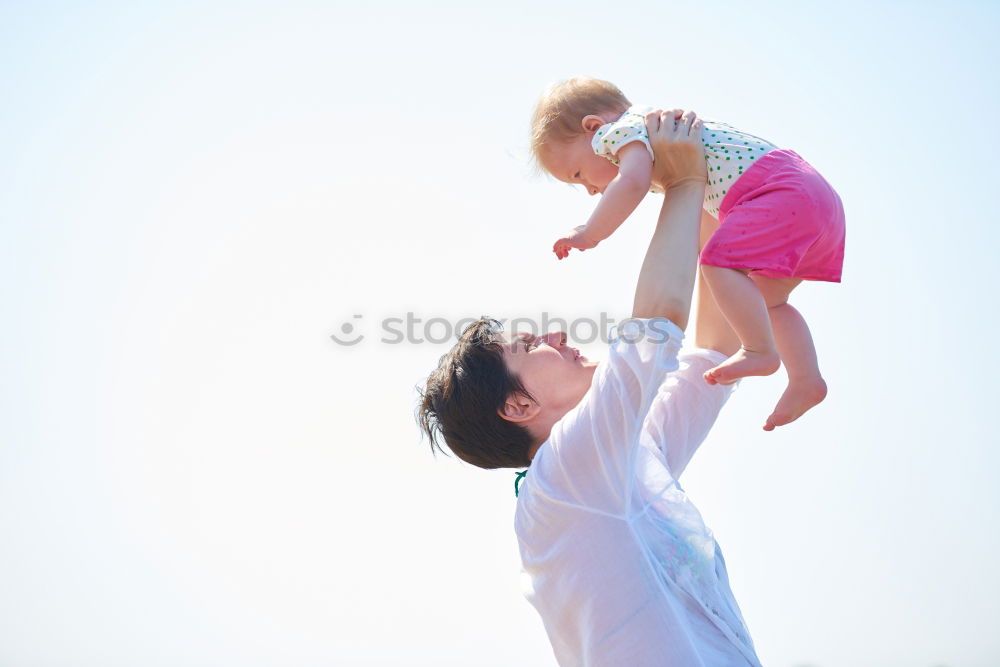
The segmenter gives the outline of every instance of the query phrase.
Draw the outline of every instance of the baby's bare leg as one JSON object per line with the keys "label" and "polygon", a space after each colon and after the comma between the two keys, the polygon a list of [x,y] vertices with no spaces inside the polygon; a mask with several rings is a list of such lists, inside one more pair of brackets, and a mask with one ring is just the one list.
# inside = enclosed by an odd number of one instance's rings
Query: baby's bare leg
{"label": "baby's bare leg", "polygon": [[752,280],[741,270],[702,264],[702,272],[721,311],[740,340],[741,348],[727,360],[703,375],[708,384],[730,384],[743,377],[769,375],[775,372],[780,364],[766,303],[761,292]]}
{"label": "baby's bare leg", "polygon": [[788,376],[788,384],[771,415],[767,419],[763,428],[767,431],[795,420],[826,397],[827,388],[819,369],[815,348],[807,325],[801,314],[787,302],[788,295],[801,281],[797,279],[774,279],[753,275],[752,278],[767,304],[776,344]]}

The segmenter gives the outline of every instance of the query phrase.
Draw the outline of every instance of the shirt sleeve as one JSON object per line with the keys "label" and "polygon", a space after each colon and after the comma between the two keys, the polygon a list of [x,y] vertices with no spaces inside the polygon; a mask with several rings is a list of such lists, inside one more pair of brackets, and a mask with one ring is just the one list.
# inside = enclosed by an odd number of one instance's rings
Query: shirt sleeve
{"label": "shirt sleeve", "polygon": [[625,480],[631,471],[633,453],[637,446],[645,417],[661,385],[669,373],[678,369],[678,359],[683,333],[675,324],[664,318],[627,320],[610,343],[608,359],[597,368],[589,390],[580,403],[555,424],[549,438],[539,451],[531,467],[543,468],[535,479],[546,479],[552,486],[551,493],[576,504],[609,512],[622,511],[626,487]]}
{"label": "shirt sleeve", "polygon": [[649,140],[648,133],[645,126],[645,119],[643,115],[629,111],[624,114],[619,120],[605,125],[598,129],[592,141],[592,147],[595,153],[607,158],[615,164],[619,164],[617,154],[622,146],[632,142],[638,141],[644,144],[650,155],[651,159],[655,159]]}
{"label": "shirt sleeve", "polygon": [[678,360],[679,368],[668,377],[653,400],[642,428],[643,445],[656,447],[662,452],[672,477],[678,479],[707,435],[736,385],[710,385],[703,379],[703,373],[726,359],[725,355],[714,350],[692,349],[681,353]]}

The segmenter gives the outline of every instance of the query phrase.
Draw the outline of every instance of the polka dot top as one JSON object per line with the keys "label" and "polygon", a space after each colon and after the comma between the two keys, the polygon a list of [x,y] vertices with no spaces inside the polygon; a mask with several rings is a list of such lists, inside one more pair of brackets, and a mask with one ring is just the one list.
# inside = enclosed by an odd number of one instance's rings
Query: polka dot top
{"label": "polka dot top", "polygon": [[[771,151],[778,149],[775,145],[761,138],[741,131],[727,124],[703,119],[704,125],[702,138],[708,171],[708,180],[703,208],[717,218],[720,206],[726,194],[739,177],[761,157]],[[645,114],[653,108],[632,106],[617,121],[605,125],[598,129],[592,141],[592,146],[596,154],[605,157],[617,165],[618,161],[616,155],[621,146],[634,141],[642,141],[652,157],[652,151],[645,126]]]}
{"label": "polka dot top", "polygon": [[729,189],[743,173],[753,165],[755,161],[772,150],[777,150],[777,146],[761,138],[738,130],[727,124],[713,121],[705,121],[702,137],[708,169],[708,180],[704,205],[705,210],[717,218],[722,201]]}

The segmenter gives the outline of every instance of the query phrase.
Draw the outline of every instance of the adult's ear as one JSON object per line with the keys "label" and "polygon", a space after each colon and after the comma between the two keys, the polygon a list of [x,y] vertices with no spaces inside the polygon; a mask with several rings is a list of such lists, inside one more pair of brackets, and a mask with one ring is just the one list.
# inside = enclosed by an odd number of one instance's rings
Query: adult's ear
{"label": "adult's ear", "polygon": [[541,409],[537,403],[531,400],[523,394],[514,392],[508,396],[503,407],[497,411],[502,418],[509,421],[517,423],[528,421],[535,417]]}
{"label": "adult's ear", "polygon": [[595,132],[607,122],[604,119],[597,115],[587,115],[582,119],[581,124],[585,132]]}

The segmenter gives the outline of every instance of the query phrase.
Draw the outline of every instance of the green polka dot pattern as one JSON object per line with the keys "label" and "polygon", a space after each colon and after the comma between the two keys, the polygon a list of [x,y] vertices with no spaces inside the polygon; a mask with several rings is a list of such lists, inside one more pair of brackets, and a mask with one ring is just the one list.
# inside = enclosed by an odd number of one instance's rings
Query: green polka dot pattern
{"label": "green polka dot pattern", "polygon": [[603,126],[597,131],[592,141],[592,147],[595,153],[604,157],[617,166],[619,162],[616,153],[623,146],[634,141],[638,141],[644,144],[652,155],[652,151],[649,146],[648,137],[645,127],[645,114],[633,112],[634,107],[614,122]]}
{"label": "green polka dot pattern", "polygon": [[713,121],[705,121],[702,138],[708,169],[708,179],[704,207],[713,216],[718,217],[721,203],[728,190],[744,171],[750,162],[778,148],[764,139],[742,132],[727,124]]}
{"label": "green polka dot pattern", "polygon": [[[708,169],[708,180],[703,208],[717,219],[722,201],[728,190],[748,166],[752,166],[752,161],[778,148],[766,140],[740,131],[725,123],[705,120],[702,141]],[[596,153],[619,165],[615,154],[620,147],[632,141],[642,141],[652,153],[645,128],[645,107],[632,107],[616,121],[603,126],[596,132],[591,145]]]}

